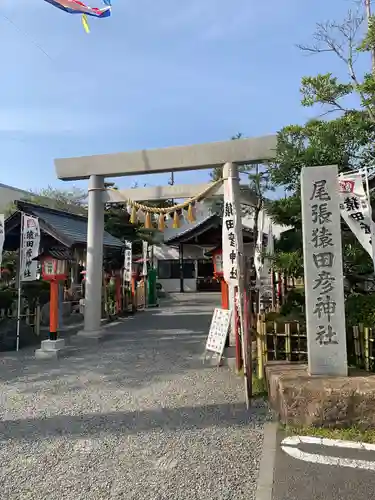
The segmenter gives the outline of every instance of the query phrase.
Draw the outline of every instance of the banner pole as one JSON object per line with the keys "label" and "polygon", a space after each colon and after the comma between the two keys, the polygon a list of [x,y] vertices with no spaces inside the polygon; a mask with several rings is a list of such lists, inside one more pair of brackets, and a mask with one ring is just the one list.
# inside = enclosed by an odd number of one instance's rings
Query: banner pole
{"label": "banner pole", "polygon": [[22,211],[21,214],[20,237],[19,263],[18,270],[18,287],[17,310],[17,322],[16,345],[16,351],[19,352],[20,338],[20,330],[21,308],[21,287],[22,285],[21,276],[23,260],[23,237],[24,219],[24,215]]}
{"label": "banner pole", "polygon": [[[365,167],[364,171],[365,175],[365,180],[366,192],[369,210],[370,221],[372,221],[372,211],[370,193],[369,185],[368,172],[368,167]],[[375,271],[375,239],[374,228],[374,224],[371,224],[371,237],[372,253],[372,257],[374,269]]]}

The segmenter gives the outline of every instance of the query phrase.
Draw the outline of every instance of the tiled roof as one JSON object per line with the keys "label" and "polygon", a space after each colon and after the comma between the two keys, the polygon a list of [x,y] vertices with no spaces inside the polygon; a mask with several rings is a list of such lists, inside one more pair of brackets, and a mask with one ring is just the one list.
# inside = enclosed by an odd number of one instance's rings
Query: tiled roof
{"label": "tiled roof", "polygon": [[[29,203],[18,202],[18,205],[23,205],[25,209],[30,215],[34,215],[42,220],[56,232],[68,239],[74,244],[80,243],[83,244],[87,244],[87,218],[83,216],[72,214],[59,210],[51,209],[47,207],[43,207],[35,204]],[[111,247],[120,248],[124,246],[123,242],[105,231],[104,232],[104,246]]]}
{"label": "tiled roof", "polygon": [[46,255],[50,256],[56,259],[62,260],[73,261],[75,260],[72,252],[71,249],[64,247],[49,247],[47,250],[36,257],[35,260],[40,260],[40,257]]}
{"label": "tiled roof", "polygon": [[217,214],[210,214],[198,221],[193,224],[188,225],[180,231],[164,241],[165,244],[169,244],[175,240],[179,240],[190,233],[194,233],[200,229],[206,224],[212,222],[213,224],[218,222],[219,218]]}
{"label": "tiled roof", "polygon": [[[170,244],[175,243],[188,236],[189,235],[194,236],[192,235],[198,236],[204,232],[211,227],[218,227],[222,225],[222,218],[218,214],[214,213],[208,215],[202,219],[198,221],[193,224],[188,225],[176,234],[175,234],[164,241],[165,244]],[[243,225],[242,227],[244,233],[252,234],[253,230]]]}

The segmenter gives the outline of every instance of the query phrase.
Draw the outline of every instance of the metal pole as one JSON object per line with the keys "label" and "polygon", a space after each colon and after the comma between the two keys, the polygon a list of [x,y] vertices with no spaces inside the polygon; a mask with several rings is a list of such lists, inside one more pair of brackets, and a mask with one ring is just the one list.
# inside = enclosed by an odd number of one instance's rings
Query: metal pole
{"label": "metal pole", "polygon": [[20,235],[19,263],[18,270],[18,283],[17,287],[18,287],[17,310],[17,320],[16,343],[16,351],[19,352],[20,336],[20,329],[21,307],[21,285],[22,283],[21,278],[21,274],[23,262],[23,231],[24,219],[24,215],[21,211]]}
{"label": "metal pole", "polygon": [[180,293],[184,293],[184,253],[183,251],[184,247],[183,243],[180,243],[179,246],[179,260],[180,280]]}

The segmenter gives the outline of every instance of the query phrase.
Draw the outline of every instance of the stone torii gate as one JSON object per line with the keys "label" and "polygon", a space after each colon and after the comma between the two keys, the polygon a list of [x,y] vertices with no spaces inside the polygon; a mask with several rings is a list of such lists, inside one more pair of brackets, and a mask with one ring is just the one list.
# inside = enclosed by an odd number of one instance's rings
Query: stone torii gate
{"label": "stone torii gate", "polygon": [[[66,181],[89,179],[88,196],[88,220],[86,274],[84,329],[79,335],[96,338],[101,336],[101,301],[103,246],[104,218],[104,202],[116,203],[130,197],[133,201],[145,200],[189,198],[208,187],[209,183],[205,184],[164,186],[126,190],[119,190],[119,199],[109,195],[104,186],[105,178],[112,177],[142,175],[154,173],[176,172],[209,169],[231,164],[232,175],[239,185],[237,166],[248,164],[254,164],[274,159],[276,147],[276,134],[262,137],[185,146],[122,153],[59,159],[54,160],[58,179]],[[217,194],[223,193],[220,187]]]}

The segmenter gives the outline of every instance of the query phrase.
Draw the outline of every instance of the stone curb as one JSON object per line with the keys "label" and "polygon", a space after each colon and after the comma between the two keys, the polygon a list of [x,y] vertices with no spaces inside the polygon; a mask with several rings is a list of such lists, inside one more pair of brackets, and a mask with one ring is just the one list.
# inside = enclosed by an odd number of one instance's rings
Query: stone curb
{"label": "stone curb", "polygon": [[274,475],[275,459],[277,443],[277,435],[279,424],[277,423],[266,423],[264,426],[264,436],[262,454],[259,468],[259,472],[255,500],[272,500],[273,494],[273,485]]}

